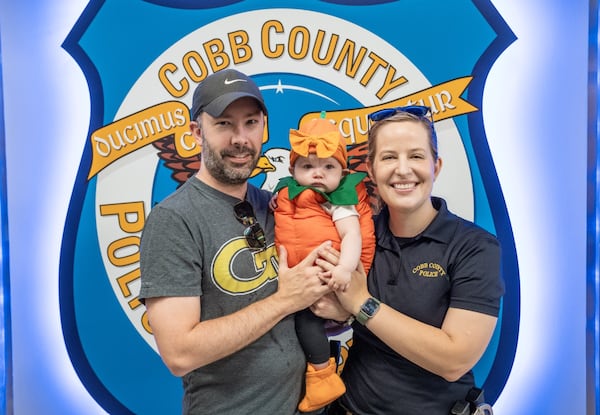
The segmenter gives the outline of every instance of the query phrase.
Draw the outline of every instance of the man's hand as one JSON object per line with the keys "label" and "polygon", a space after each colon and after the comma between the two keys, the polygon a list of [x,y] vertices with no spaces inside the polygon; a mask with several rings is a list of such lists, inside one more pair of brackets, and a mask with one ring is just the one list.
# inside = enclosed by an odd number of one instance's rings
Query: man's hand
{"label": "man's hand", "polygon": [[321,281],[320,276],[322,272],[322,268],[315,264],[319,252],[329,246],[329,241],[322,244],[309,253],[307,257],[294,267],[289,268],[287,264],[287,252],[284,246],[279,246],[279,278],[278,290],[275,295],[289,307],[289,314],[307,308],[320,298],[331,290],[327,285]]}

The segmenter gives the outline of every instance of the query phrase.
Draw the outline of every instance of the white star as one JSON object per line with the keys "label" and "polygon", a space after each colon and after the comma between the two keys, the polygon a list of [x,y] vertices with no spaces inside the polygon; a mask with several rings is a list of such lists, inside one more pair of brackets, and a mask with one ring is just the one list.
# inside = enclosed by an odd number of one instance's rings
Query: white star
{"label": "white star", "polygon": [[284,89],[283,90],[283,86],[280,79],[279,81],[278,79],[278,83],[276,89],[276,94],[279,93],[283,93]]}

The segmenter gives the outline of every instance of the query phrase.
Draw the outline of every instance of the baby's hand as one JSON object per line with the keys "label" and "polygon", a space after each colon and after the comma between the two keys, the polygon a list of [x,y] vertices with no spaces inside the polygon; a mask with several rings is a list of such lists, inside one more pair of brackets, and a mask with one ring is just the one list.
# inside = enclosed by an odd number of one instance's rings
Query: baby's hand
{"label": "baby's hand", "polygon": [[278,207],[277,200],[277,193],[276,193],[272,195],[272,197],[269,202],[269,208],[274,212],[277,208]]}
{"label": "baby's hand", "polygon": [[345,291],[348,287],[350,283],[351,277],[351,271],[344,268],[340,265],[336,265],[331,272],[331,277],[328,284],[330,288],[336,291]]}

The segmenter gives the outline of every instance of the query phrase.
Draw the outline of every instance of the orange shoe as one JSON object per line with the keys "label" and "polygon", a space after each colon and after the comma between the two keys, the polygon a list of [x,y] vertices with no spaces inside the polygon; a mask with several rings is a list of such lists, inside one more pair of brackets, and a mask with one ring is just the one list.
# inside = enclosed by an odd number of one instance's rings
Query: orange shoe
{"label": "orange shoe", "polygon": [[309,363],[305,378],[305,395],[298,407],[299,411],[304,412],[310,412],[321,408],[332,402],[345,393],[346,389],[342,380],[336,371],[336,364],[334,359],[330,357],[328,367],[320,370],[315,370]]}

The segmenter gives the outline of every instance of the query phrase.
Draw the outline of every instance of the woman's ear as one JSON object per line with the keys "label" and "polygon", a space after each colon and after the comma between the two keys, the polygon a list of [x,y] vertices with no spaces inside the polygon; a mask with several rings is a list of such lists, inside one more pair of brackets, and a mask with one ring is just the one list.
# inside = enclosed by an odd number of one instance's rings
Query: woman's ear
{"label": "woman's ear", "polygon": [[442,158],[438,157],[434,164],[434,180],[437,179],[438,176],[442,168],[443,163]]}
{"label": "woman's ear", "polygon": [[374,184],[376,184],[374,176],[372,170],[372,163],[368,160],[366,161],[367,173],[368,175],[371,180]]}

